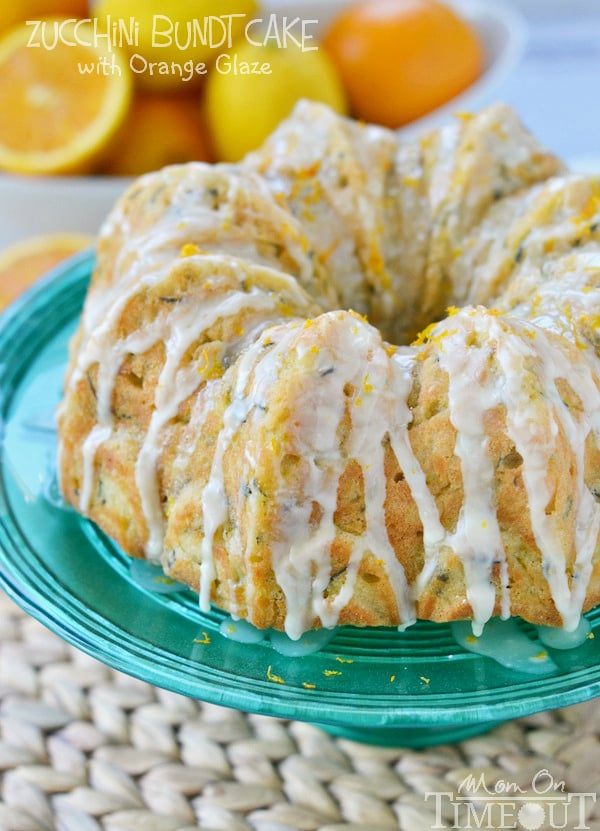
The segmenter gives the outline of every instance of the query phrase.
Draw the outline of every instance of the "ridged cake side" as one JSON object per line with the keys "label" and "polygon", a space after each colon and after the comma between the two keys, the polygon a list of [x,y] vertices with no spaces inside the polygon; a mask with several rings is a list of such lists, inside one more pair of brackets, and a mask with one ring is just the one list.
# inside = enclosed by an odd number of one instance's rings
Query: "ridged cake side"
{"label": "ridged cake side", "polygon": [[[600,309],[599,188],[595,180],[565,173],[558,161],[541,149],[506,108],[497,107],[425,137],[417,146],[398,145],[390,132],[341,120],[323,108],[304,104],[243,167],[192,165],[167,169],[141,179],[118,204],[102,229],[96,270],[72,352],[59,418],[61,479],[64,496],[134,556],[147,556],[198,591],[203,609],[211,601],[258,626],[285,629],[293,638],[315,625],[406,625],[417,617],[436,620],[472,618],[478,628],[493,614],[517,614],[535,623],[576,627],[580,612],[600,602],[600,403],[597,346]],[[426,315],[439,315],[450,301],[473,303],[428,327],[412,346],[392,347],[379,330],[407,338]],[[314,142],[300,142],[312,115]],[[476,305],[493,299],[495,310]]]}

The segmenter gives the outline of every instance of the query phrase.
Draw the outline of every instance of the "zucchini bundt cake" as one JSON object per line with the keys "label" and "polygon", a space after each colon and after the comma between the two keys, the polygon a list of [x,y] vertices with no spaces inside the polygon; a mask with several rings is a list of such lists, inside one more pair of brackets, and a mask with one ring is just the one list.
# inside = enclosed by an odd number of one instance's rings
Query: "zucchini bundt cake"
{"label": "zucchini bundt cake", "polygon": [[575,629],[582,611],[600,603],[600,181],[572,173],[534,140],[511,111],[500,104],[404,144],[390,131],[340,118],[323,106],[302,102],[261,148],[238,165],[191,164],[166,168],[138,179],[113,209],[100,232],[96,267],[71,351],[59,421],[61,485],[66,499],[119,543],[128,554],[161,563],[167,574],[197,590],[203,610],[212,602],[234,616],[299,637],[304,630],[339,624],[405,626],[418,618],[442,621],[472,618],[475,632],[493,615],[520,615],[530,622]]}

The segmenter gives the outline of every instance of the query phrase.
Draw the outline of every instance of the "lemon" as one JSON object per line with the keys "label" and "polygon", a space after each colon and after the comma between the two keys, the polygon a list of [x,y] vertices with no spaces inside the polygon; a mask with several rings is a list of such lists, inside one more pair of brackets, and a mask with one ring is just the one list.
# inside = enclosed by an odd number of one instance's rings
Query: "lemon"
{"label": "lemon", "polygon": [[[42,29],[33,34],[30,26],[23,23],[0,37],[0,168],[11,172],[33,174],[88,172],[123,122],[129,106],[131,90],[131,79],[129,70],[120,52],[108,49],[104,43],[95,44],[92,26],[88,23],[77,24],[71,19],[46,18],[44,22],[47,37],[44,41]],[[43,43],[55,41],[53,48],[46,48]],[[55,39],[53,31],[61,32]],[[40,45],[31,49],[32,42]]]}
{"label": "lemon", "polygon": [[255,45],[244,41],[235,50],[221,55],[207,77],[205,104],[207,122],[217,157],[224,161],[237,161],[250,151],[258,147],[283,118],[287,117],[300,97],[326,103],[337,112],[344,114],[348,111],[345,94],[336,70],[328,56],[322,50],[304,51],[294,45],[283,48]]}
{"label": "lemon", "polygon": [[132,44],[124,44],[130,53],[130,64],[140,84],[149,89],[179,89],[204,76],[194,68],[193,78],[188,78],[190,60],[194,66],[204,63],[208,67],[221,48],[226,49],[242,35],[257,6],[256,0],[195,0],[170,0],[169,4],[161,0],[99,0],[91,3],[91,11],[101,24],[108,22],[110,32],[133,32]]}

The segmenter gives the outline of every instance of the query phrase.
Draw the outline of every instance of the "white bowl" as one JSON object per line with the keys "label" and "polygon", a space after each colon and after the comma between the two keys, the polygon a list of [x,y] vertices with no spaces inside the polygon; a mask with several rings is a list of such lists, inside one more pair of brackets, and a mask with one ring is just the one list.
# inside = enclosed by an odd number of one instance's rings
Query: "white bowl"
{"label": "white bowl", "polygon": [[[94,234],[115,201],[132,180],[116,177],[64,177],[32,178],[0,174],[0,247],[33,235],[70,231]],[[485,69],[481,77],[461,95],[422,118],[402,128],[399,133],[408,136],[446,121],[451,113],[461,110],[474,110],[494,100],[495,92],[520,59],[525,41],[525,26],[521,17],[511,7],[488,0],[453,0],[452,4],[475,26],[483,43],[486,57]],[[322,31],[336,14],[348,4],[348,0],[263,0],[261,15],[276,12],[281,15],[298,16],[305,20],[319,20],[313,31]]]}
{"label": "white bowl", "polygon": [[493,0],[453,0],[450,4],[460,12],[464,18],[471,22],[483,43],[485,58],[484,70],[480,77],[462,93],[435,110],[400,129],[402,135],[410,136],[446,122],[453,113],[463,111],[475,111],[494,102],[501,85],[515,69],[524,53],[527,36],[527,28],[524,18],[512,7]]}
{"label": "white bowl", "polygon": [[[501,85],[518,64],[524,52],[527,34],[525,19],[515,8],[497,0],[444,0],[475,28],[483,45],[485,58],[484,69],[480,77],[462,93],[435,110],[403,127],[398,131],[403,135],[413,135],[447,121],[452,113],[459,111],[473,111],[493,102],[494,96]],[[353,0],[263,0],[262,6],[265,11],[276,11],[289,17],[298,16],[306,20],[318,20],[314,32],[323,33],[329,24]]]}
{"label": "white bowl", "polygon": [[0,174],[0,248],[17,241],[36,235],[67,232],[96,233],[102,221],[114,203],[132,180],[122,177],[82,177],[74,176],[33,178]]}

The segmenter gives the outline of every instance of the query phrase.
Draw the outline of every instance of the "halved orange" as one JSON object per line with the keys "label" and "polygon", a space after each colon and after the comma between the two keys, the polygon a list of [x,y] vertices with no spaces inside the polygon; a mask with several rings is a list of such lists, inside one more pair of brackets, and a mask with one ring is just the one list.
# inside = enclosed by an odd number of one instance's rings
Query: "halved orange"
{"label": "halved orange", "polygon": [[0,310],[9,304],[22,292],[47,272],[62,261],[93,243],[93,237],[83,234],[65,233],[63,234],[51,234],[34,237],[15,243],[0,251]]}
{"label": "halved orange", "polygon": [[9,31],[0,41],[0,168],[16,173],[40,174],[84,172],[90,169],[122,122],[127,112],[131,94],[131,72],[125,58],[101,38],[96,38],[91,23],[59,18],[46,18],[36,27],[24,24]]}

